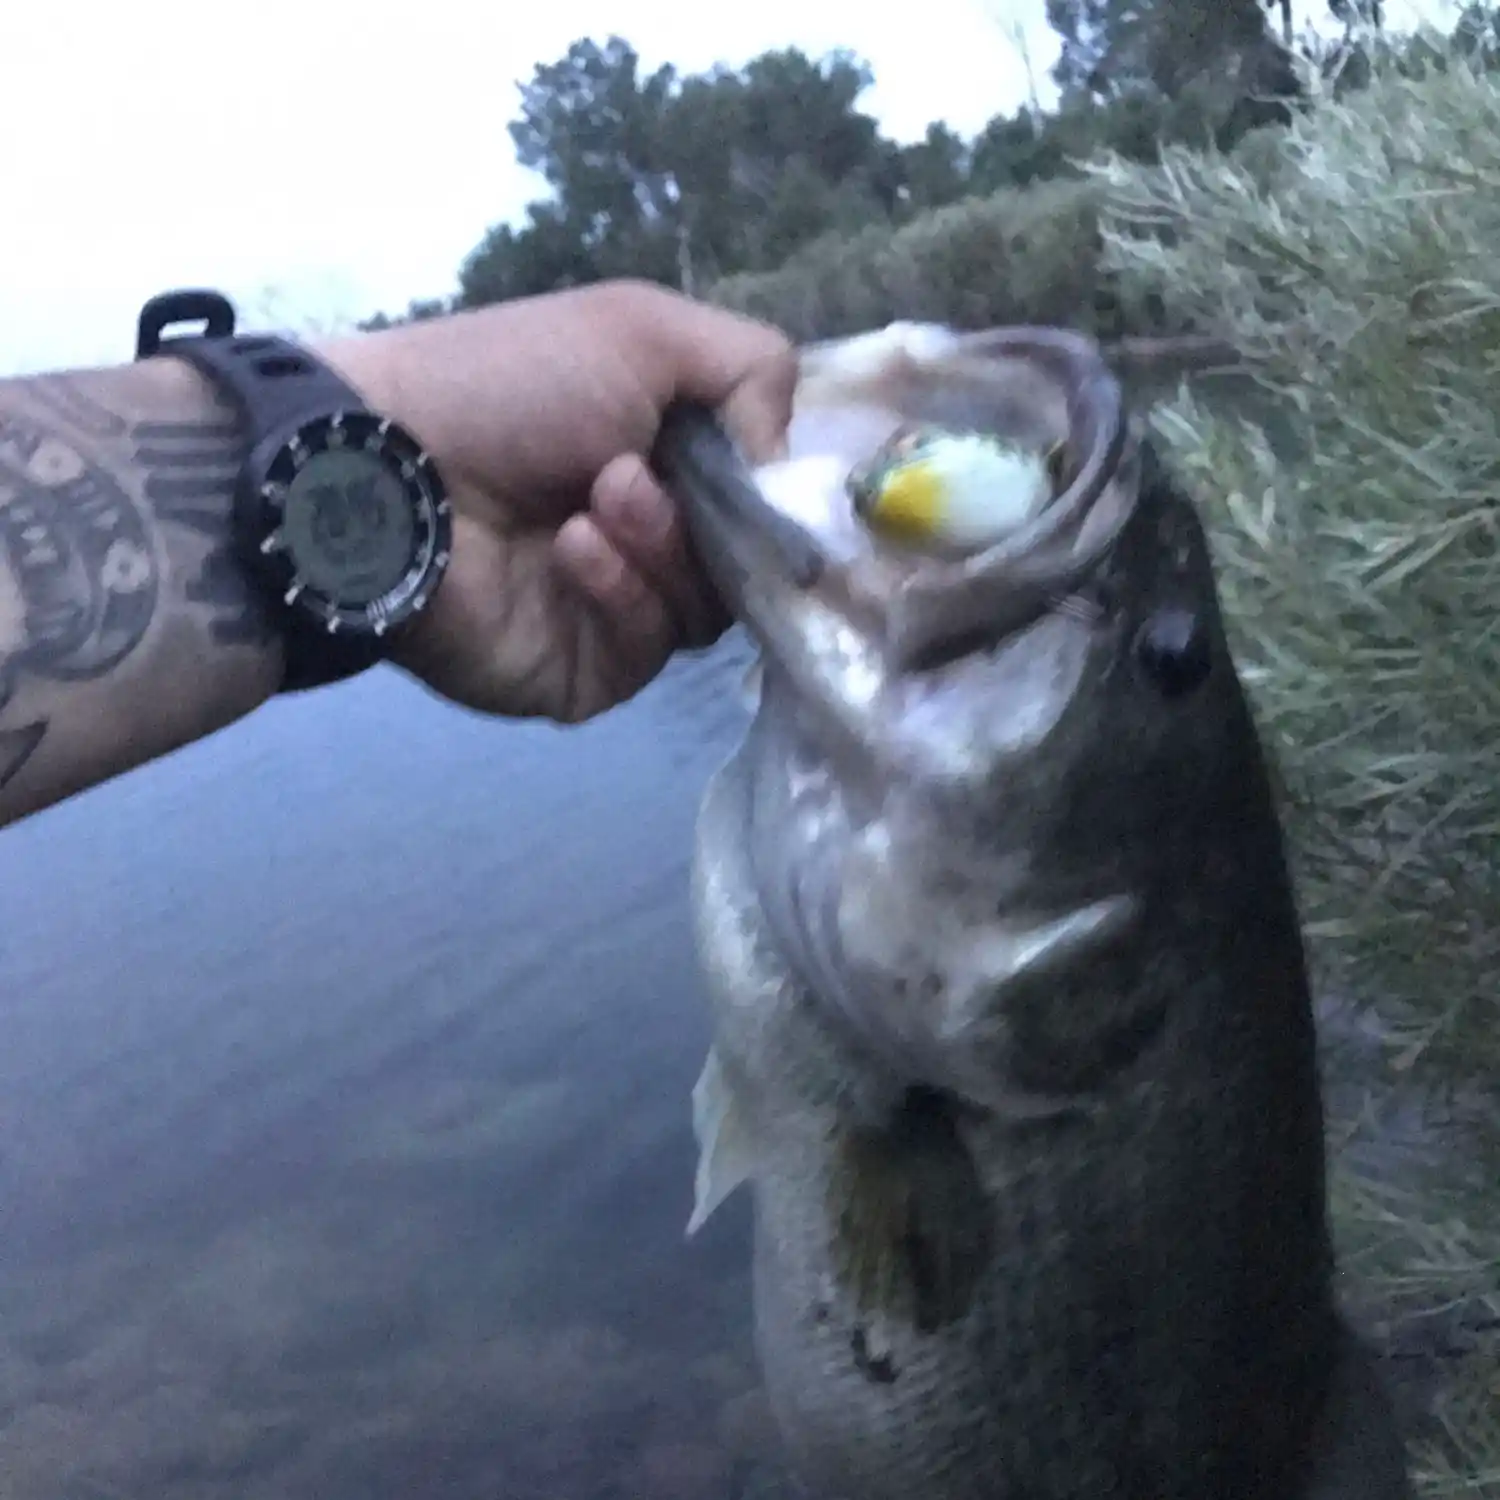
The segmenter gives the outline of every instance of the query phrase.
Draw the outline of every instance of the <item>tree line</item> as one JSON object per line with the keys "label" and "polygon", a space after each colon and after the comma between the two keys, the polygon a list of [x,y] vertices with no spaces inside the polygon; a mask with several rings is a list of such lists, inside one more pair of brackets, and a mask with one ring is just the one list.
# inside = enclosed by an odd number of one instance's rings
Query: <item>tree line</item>
{"label": "tree line", "polygon": [[[995,117],[971,140],[936,122],[915,144],[892,142],[859,103],[873,77],[860,58],[844,50],[815,59],[794,48],[768,51],[741,67],[685,74],[668,63],[649,71],[626,39],[580,40],[520,86],[520,110],[508,128],[518,159],[545,179],[549,194],[529,204],[519,223],[494,226],[460,266],[456,297],[412,304],[397,319],[378,314],[365,328],[624,275],[644,277],[697,293],[729,274],[773,269],[824,236],[904,223],[943,204],[1070,174],[1073,162],[1106,148],[1148,162],[1168,143],[1203,143],[1227,149],[1251,129],[1289,119],[1303,99],[1296,55],[1312,56],[1309,42],[1297,39],[1289,0],[1047,0],[1047,19],[1062,43],[1053,72],[1059,103],[1045,112],[1034,101]],[[1345,31],[1316,61],[1357,85],[1362,61],[1384,25],[1382,0],[1327,0],[1330,15]],[[1473,3],[1456,22],[1455,42],[1496,59],[1497,5]]]}

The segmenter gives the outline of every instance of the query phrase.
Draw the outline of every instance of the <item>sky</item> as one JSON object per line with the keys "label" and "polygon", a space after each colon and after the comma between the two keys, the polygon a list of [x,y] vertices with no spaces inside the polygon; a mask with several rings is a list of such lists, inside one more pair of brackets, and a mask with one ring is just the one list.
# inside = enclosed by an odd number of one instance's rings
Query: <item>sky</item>
{"label": "sky", "polygon": [[[247,322],[305,329],[332,326],[453,291],[459,264],[492,224],[517,217],[540,184],[515,163],[506,126],[517,108],[516,84],[583,36],[625,35],[650,67],[668,60],[689,71],[743,62],[767,48],[795,45],[815,54],[846,46],[868,61],[877,81],[862,102],[894,139],[917,139],[936,118],[970,135],[996,113],[1015,109],[1029,92],[1021,35],[1044,98],[1057,43],[1044,22],[1044,0],[930,0],[884,7],[845,0],[762,0],[730,5],[641,0],[556,0],[543,6],[496,0],[258,0],[253,8],[186,0],[93,0],[84,7],[21,6],[6,19],[0,69],[0,269],[0,375],[129,359],[139,304],[159,290],[186,285],[216,286],[235,298]],[[1390,0],[1391,23],[1442,12],[1450,0]]]}

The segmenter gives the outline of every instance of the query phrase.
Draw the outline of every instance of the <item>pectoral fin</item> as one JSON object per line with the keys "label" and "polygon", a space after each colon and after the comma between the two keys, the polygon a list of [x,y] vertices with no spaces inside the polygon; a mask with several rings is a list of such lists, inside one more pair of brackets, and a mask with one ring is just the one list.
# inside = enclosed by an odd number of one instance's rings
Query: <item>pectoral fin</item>
{"label": "pectoral fin", "polygon": [[961,1318],[970,1306],[992,1251],[991,1207],[969,1153],[956,1128],[951,1105],[936,1092],[913,1089],[886,1128],[852,1132],[840,1143],[828,1204],[834,1231],[834,1253],[839,1272],[859,1311],[903,1318],[922,1332],[932,1332]]}
{"label": "pectoral fin", "polygon": [[695,1181],[694,1207],[685,1233],[694,1235],[725,1200],[738,1187],[751,1177],[754,1164],[751,1135],[740,1103],[715,1050],[711,1047],[692,1093],[694,1128],[699,1150]]}
{"label": "pectoral fin", "polygon": [[757,656],[747,668],[740,689],[740,695],[745,708],[752,713],[758,710],[761,698],[763,671],[762,657]]}

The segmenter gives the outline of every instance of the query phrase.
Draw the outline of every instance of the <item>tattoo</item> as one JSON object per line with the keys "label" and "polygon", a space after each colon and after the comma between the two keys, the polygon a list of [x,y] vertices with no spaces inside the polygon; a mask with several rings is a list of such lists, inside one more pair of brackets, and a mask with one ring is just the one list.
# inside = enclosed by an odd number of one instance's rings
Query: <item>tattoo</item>
{"label": "tattoo", "polygon": [[[231,503],[242,445],[232,418],[223,407],[196,422],[133,421],[102,403],[85,382],[67,374],[25,380],[22,402],[0,408],[0,710],[24,675],[60,683],[96,680],[116,668],[146,637],[162,601],[164,549],[174,525],[209,541],[207,554],[183,590],[188,601],[208,608],[210,636],[221,646],[272,644],[273,626],[230,549]],[[132,495],[129,477],[112,472],[111,453],[140,473],[139,490]],[[22,762],[12,759],[21,740],[7,739],[3,764],[13,776]]]}
{"label": "tattoo", "polygon": [[155,613],[160,587],[160,572],[146,515],[108,471],[69,442],[9,412],[0,412],[0,555],[7,561],[25,620],[19,647],[0,662],[0,704],[8,697],[21,671],[58,681],[97,679],[115,667],[143,638]]}
{"label": "tattoo", "polygon": [[187,586],[186,598],[216,611],[209,627],[215,641],[224,645],[268,645],[275,639],[272,625],[231,550],[228,519],[243,445],[234,421],[217,419],[200,423],[141,422],[133,430],[135,460],[146,474],[145,495],[159,517],[195,531],[214,542],[196,580]]}
{"label": "tattoo", "polygon": [[57,417],[92,437],[106,439],[118,439],[126,435],[129,427],[124,418],[101,405],[80,389],[75,381],[65,376],[51,375],[37,378],[29,383],[28,393],[37,403],[45,406]]}
{"label": "tattoo", "polygon": [[0,730],[0,790],[4,789],[26,763],[39,746],[45,736],[47,726],[45,721],[38,721],[16,729]]}
{"label": "tattoo", "polygon": [[[243,444],[226,404],[194,395],[192,385],[156,384],[157,373],[98,371],[0,382],[0,715],[0,825],[22,810],[44,806],[81,781],[116,774],[230,717],[264,692],[269,660],[211,650],[203,661],[204,636],[221,648],[275,645],[274,621],[234,554],[233,504]],[[110,677],[126,660],[144,669],[102,693],[75,689]],[[63,718],[71,719],[69,736],[48,732]]]}

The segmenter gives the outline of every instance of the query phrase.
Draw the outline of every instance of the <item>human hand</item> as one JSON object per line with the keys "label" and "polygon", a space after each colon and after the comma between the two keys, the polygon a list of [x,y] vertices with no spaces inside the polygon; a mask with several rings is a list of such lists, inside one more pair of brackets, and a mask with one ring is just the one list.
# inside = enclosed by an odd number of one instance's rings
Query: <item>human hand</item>
{"label": "human hand", "polygon": [[442,695],[483,712],[575,722],[597,715],[641,690],[679,648],[711,645],[730,622],[692,559],[680,519],[646,464],[664,409],[679,397],[711,405],[753,463],[782,453],[797,373],[795,350],[776,330],[646,283],[613,282],[541,296],[329,343],[322,350],[373,407],[405,425],[427,447],[447,481],[455,509],[453,562],[433,602],[405,634],[394,659]]}

